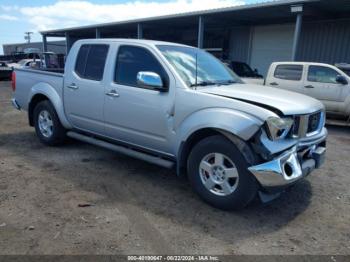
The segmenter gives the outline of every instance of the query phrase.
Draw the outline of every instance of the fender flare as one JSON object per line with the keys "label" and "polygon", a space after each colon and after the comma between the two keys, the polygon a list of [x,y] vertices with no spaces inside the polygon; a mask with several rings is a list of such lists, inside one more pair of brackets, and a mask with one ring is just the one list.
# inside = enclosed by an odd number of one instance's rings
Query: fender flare
{"label": "fender flare", "polygon": [[46,83],[41,82],[36,84],[31,88],[28,99],[28,104],[29,106],[33,99],[36,95],[42,95],[48,98],[48,99],[52,104],[53,105],[62,125],[66,128],[69,129],[72,127],[65,115],[63,102],[61,97],[58,93],[55,88],[50,85]]}
{"label": "fender flare", "polygon": [[176,148],[177,166],[177,173],[179,176],[183,176],[184,162],[186,159],[189,152],[186,144],[191,136],[202,130],[211,130],[214,132],[222,134],[237,146],[245,156],[248,162],[254,162],[254,157],[251,152],[247,148],[247,144],[244,142],[249,140],[260,128],[263,122],[255,117],[239,111],[222,108],[210,108],[195,112],[186,118],[181,124],[177,132],[178,136]]}

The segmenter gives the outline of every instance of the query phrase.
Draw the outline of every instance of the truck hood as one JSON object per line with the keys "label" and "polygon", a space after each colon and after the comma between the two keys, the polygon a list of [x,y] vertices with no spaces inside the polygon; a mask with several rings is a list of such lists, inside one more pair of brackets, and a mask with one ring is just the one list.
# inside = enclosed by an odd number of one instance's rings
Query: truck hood
{"label": "truck hood", "polygon": [[210,86],[198,89],[198,91],[209,94],[235,99],[263,107],[272,111],[276,111],[285,115],[294,115],[314,113],[315,112],[324,109],[323,104],[317,100],[308,96],[297,93],[260,85],[246,84],[233,84],[231,85],[221,86],[213,87],[215,86]]}

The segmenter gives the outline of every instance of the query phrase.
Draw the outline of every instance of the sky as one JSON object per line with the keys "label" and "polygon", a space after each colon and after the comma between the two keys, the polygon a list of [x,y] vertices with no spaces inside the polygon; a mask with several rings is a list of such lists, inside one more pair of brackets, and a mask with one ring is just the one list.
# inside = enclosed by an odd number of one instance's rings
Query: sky
{"label": "sky", "polygon": [[[248,4],[262,2],[265,0],[154,0],[150,1],[142,0],[0,0],[0,45],[8,43],[19,43],[24,42],[24,32],[28,31],[33,32],[32,37],[32,41],[41,41],[41,36],[39,32],[43,30],[64,28],[85,25],[126,20],[193,11]],[[49,38],[49,40],[58,40],[53,38]],[[0,48],[0,54],[2,54],[2,48]]]}

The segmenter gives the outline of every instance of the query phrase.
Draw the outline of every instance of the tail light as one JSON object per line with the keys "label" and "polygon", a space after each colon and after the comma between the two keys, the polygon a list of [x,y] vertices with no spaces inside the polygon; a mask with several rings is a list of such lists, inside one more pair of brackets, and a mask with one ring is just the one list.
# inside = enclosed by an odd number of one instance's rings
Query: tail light
{"label": "tail light", "polygon": [[11,77],[11,82],[12,80],[11,84],[13,92],[15,92],[16,88],[16,75],[15,71],[13,71]]}

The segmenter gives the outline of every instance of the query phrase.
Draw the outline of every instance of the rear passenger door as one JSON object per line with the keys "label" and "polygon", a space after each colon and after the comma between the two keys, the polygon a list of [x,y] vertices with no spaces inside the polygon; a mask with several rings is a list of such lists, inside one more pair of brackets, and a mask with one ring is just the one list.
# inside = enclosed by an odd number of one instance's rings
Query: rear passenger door
{"label": "rear passenger door", "polygon": [[303,79],[304,69],[303,65],[295,64],[277,64],[274,69],[270,72],[268,77],[266,81],[266,85],[269,86],[288,90],[300,93],[304,93],[303,83]]}
{"label": "rear passenger door", "polygon": [[102,44],[83,44],[79,49],[73,70],[69,72],[66,72],[64,87],[64,99],[65,111],[68,118],[73,127],[103,135],[104,127],[103,109],[104,97],[104,84],[103,79],[105,64],[109,47],[108,45]]}

